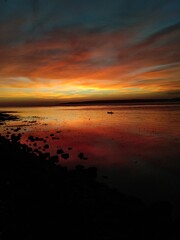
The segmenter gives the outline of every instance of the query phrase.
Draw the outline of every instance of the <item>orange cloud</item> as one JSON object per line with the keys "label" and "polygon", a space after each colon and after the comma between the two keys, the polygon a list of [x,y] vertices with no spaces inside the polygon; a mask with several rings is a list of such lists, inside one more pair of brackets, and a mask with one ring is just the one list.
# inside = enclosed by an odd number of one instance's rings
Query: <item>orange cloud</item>
{"label": "orange cloud", "polygon": [[134,33],[119,31],[106,32],[96,31],[85,31],[84,29],[64,30],[54,31],[48,34],[43,38],[26,42],[12,46],[4,45],[0,45],[0,96],[10,98],[19,96],[32,98],[36,93],[39,97],[46,99],[55,98],[63,99],[92,98],[121,98],[125,96],[133,97],[144,96],[150,94],[152,97],[158,93],[165,93],[180,90],[179,77],[180,79],[178,47],[177,37],[179,32],[177,26],[166,29],[151,36],[140,43],[133,43]]}

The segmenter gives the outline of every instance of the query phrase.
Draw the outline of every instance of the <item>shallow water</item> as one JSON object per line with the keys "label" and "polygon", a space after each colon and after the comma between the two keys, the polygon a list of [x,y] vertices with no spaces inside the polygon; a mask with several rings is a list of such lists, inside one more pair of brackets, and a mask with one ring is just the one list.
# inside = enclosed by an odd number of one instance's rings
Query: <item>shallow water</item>
{"label": "shallow water", "polygon": [[[178,205],[180,201],[180,165],[179,161],[180,157],[180,105],[138,105],[112,106],[81,106],[53,107],[6,108],[0,109],[0,111],[15,111],[14,115],[18,115],[21,119],[17,121],[9,121],[4,125],[0,126],[1,133],[8,135],[8,131],[15,134],[14,130],[17,126],[21,128],[19,132],[23,133],[21,142],[30,145],[34,148],[38,148],[42,151],[50,152],[52,155],[56,154],[58,148],[62,148],[65,153],[69,153],[70,157],[66,160],[59,157],[60,164],[68,166],[70,168],[78,164],[89,166],[96,166],[99,171],[99,180],[107,182],[110,186],[117,187],[123,193],[137,196],[148,201],[162,199],[171,201],[174,205]],[[37,147],[27,140],[30,135],[44,138],[45,142],[37,142]],[[87,159],[83,161],[77,156],[82,152]],[[49,149],[42,150],[45,144],[49,144]],[[114,114],[107,114],[108,111],[113,111]],[[107,179],[101,176],[108,176]]]}

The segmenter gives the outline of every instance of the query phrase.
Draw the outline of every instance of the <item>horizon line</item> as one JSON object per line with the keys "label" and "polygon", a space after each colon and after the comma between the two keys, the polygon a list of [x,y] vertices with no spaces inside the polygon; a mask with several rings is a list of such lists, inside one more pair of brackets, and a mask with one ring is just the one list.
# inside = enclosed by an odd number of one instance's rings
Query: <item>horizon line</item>
{"label": "horizon line", "polygon": [[180,98],[167,98],[165,99],[127,99],[109,100],[95,100],[77,101],[61,102],[57,101],[41,102],[26,102],[22,103],[18,102],[14,103],[0,103],[0,107],[4,108],[5,107],[46,107],[61,106],[80,105],[96,105],[113,104],[111,105],[120,104],[138,104],[159,103],[171,103],[171,104],[180,102]]}

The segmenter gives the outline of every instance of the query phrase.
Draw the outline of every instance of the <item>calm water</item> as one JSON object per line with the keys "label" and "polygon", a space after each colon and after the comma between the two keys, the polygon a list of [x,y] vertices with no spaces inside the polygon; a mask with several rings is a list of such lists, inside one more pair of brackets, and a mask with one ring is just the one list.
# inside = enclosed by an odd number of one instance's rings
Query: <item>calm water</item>
{"label": "calm water", "polygon": [[[45,107],[0,109],[2,111],[17,111],[13,114],[20,116],[20,121],[8,122],[4,126],[0,126],[2,132],[6,134],[7,128],[12,129],[16,126],[21,127],[21,133],[24,132],[21,142],[28,144],[32,144],[26,140],[31,135],[45,138],[51,148],[44,151],[49,151],[52,155],[56,154],[57,149],[60,148],[71,155],[69,159],[59,159],[60,163],[71,168],[78,164],[82,164],[86,166],[96,166],[98,169],[99,179],[106,182],[111,186],[119,188],[122,193],[124,193],[137,196],[147,201],[151,201],[155,199],[166,199],[171,201],[177,206],[180,201],[180,105],[166,105],[160,106],[156,105],[144,106],[143,105],[131,106],[114,106],[88,107]],[[77,155],[82,151],[88,160],[80,160]],[[43,143],[38,142],[38,146],[43,151]],[[115,114],[107,114],[107,111],[113,111]],[[104,175],[109,177],[106,179],[103,178]],[[54,133],[54,137],[49,135]],[[70,151],[69,147],[73,148]]]}

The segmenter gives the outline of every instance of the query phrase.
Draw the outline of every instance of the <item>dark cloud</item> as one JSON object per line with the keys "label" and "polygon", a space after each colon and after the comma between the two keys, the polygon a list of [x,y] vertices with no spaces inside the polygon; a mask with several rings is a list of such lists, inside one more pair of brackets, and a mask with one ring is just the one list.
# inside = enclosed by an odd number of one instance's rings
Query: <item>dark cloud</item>
{"label": "dark cloud", "polygon": [[140,42],[139,47],[143,46],[143,47],[154,44],[155,43],[159,41],[162,41],[163,44],[163,38],[168,38],[171,34],[175,34],[175,38],[173,35],[173,40],[177,42],[179,42],[180,40],[180,22],[179,22],[177,23],[176,23],[170,26],[163,28],[156,32],[151,35],[141,43]]}
{"label": "dark cloud", "polygon": [[39,10],[39,0],[34,0],[32,1],[33,11],[35,16],[38,14]]}
{"label": "dark cloud", "polygon": [[121,30],[126,30],[128,31],[144,24],[143,28],[141,31],[145,37],[149,35],[149,31],[152,34],[154,30],[163,28],[178,21],[178,0],[154,0],[150,1],[138,0],[134,1],[128,0],[84,0],[86,1],[78,0],[42,0],[30,0],[26,1],[22,0],[16,0],[12,1],[10,0],[6,3],[1,0],[0,5],[0,21],[5,27],[8,21],[17,21],[17,19],[23,19],[23,26],[17,24],[16,29],[21,29],[21,35],[18,31],[16,35],[13,28],[7,26],[9,32],[12,30],[15,44],[20,35],[25,40],[36,38],[40,36],[44,36],[48,32],[54,30],[70,28],[70,29],[74,28],[100,29],[104,31]]}

